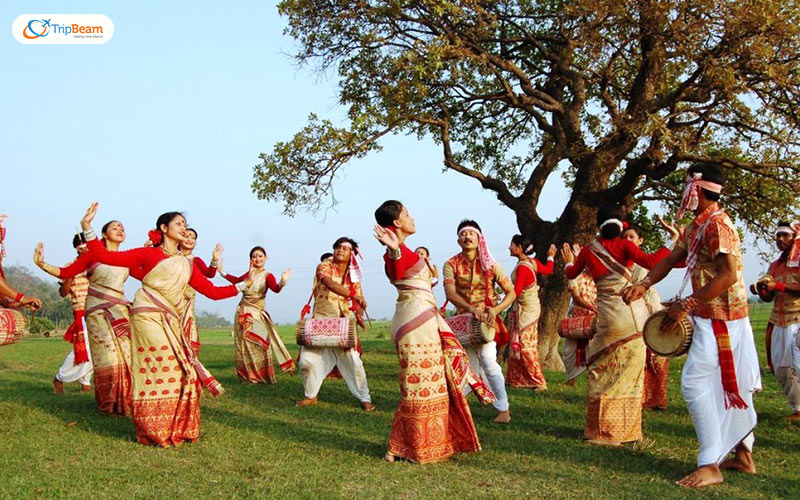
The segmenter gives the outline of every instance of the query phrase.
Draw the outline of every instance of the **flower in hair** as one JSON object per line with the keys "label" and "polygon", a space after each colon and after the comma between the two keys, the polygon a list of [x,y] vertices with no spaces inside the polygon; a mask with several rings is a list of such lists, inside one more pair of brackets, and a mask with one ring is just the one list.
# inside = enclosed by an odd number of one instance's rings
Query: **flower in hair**
{"label": "flower in hair", "polygon": [[148,231],[148,237],[151,243],[155,246],[161,244],[163,235],[161,231],[156,229],[155,229]]}

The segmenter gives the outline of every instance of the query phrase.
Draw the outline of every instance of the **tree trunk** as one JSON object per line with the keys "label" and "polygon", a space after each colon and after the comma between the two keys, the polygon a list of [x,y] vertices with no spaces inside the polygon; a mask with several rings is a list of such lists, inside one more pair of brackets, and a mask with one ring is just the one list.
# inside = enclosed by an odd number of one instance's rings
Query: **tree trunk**
{"label": "tree trunk", "polygon": [[558,334],[558,327],[561,320],[566,316],[570,299],[566,278],[563,272],[563,262],[560,252],[561,245],[565,242],[587,245],[595,234],[595,226],[596,208],[570,199],[558,221],[554,223],[540,220],[532,211],[521,209],[516,213],[519,230],[524,234],[532,238],[536,247],[538,258],[543,261],[550,243],[555,244],[559,250],[553,275],[547,276],[537,276],[540,286],[541,317],[539,323],[539,342],[538,346],[540,362],[544,370],[564,372],[564,366],[559,350],[561,339]]}

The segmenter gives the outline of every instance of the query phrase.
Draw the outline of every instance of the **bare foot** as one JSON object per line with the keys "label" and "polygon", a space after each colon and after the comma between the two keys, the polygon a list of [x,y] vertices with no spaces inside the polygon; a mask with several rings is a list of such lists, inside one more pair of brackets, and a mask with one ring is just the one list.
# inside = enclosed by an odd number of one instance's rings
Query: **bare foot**
{"label": "bare foot", "polygon": [[542,385],[544,386],[540,386],[534,387],[533,391],[536,393],[539,393],[546,392],[548,389],[546,385]]}
{"label": "bare foot", "polygon": [[492,421],[495,423],[504,423],[502,424],[509,423],[511,420],[510,413],[510,409],[505,411],[499,411],[497,417]]}
{"label": "bare foot", "polygon": [[621,442],[617,441],[608,440],[602,439],[590,439],[586,442],[593,445],[601,446],[616,447],[621,446]]}
{"label": "bare foot", "polygon": [[734,457],[728,459],[722,462],[720,466],[721,469],[739,471],[748,474],[756,474],[756,469],[752,455],[750,451],[740,445],[734,452]]}
{"label": "bare foot", "polygon": [[700,467],[680,480],[675,482],[677,485],[689,488],[700,488],[722,483],[724,480],[718,465],[709,465]]}
{"label": "bare foot", "polygon": [[568,380],[564,383],[566,386],[570,386],[570,387],[575,385],[575,379],[572,379]]}
{"label": "bare foot", "polygon": [[92,390],[92,386],[90,385],[85,385],[81,384],[81,391],[84,392],[91,392]]}
{"label": "bare foot", "polygon": [[393,454],[389,452],[387,452],[384,457],[384,460],[391,463],[395,462],[396,458],[397,457]]}
{"label": "bare foot", "polygon": [[317,397],[313,397],[315,398],[305,398],[295,403],[295,406],[301,407],[315,405],[317,402]]}
{"label": "bare foot", "polygon": [[54,394],[60,395],[63,394],[63,383],[57,379],[55,377],[52,382],[52,385]]}
{"label": "bare foot", "polygon": [[368,412],[376,411],[374,410],[376,409],[375,405],[370,402],[362,402],[361,405],[362,409]]}

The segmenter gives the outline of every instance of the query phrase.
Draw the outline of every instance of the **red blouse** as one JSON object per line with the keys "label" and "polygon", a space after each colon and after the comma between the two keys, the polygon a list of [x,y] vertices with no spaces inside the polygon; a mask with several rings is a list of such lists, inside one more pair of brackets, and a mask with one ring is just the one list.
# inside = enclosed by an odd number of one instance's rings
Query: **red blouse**
{"label": "red blouse", "polygon": [[193,257],[193,263],[198,269],[202,275],[210,279],[216,275],[217,270],[217,266],[211,267],[207,266],[205,262],[199,257]]}
{"label": "red blouse", "polygon": [[[272,273],[268,273],[266,280],[266,285],[268,289],[278,294],[283,288],[277,281],[275,277]],[[244,281],[248,278],[249,272],[242,275],[237,277],[230,274],[227,274],[223,277],[230,282],[236,284]]]}
{"label": "red blouse", "polygon": [[401,257],[397,260],[391,259],[387,251],[383,256],[385,264],[385,271],[387,276],[390,280],[392,282],[402,279],[408,269],[417,263],[421,257],[417,254],[409,249],[405,244],[400,245]]}
{"label": "red blouse", "polygon": [[[598,238],[598,240],[609,253],[620,263],[629,269],[635,263],[649,270],[671,253],[668,248],[663,247],[653,254],[647,254],[634,244],[628,240],[617,238],[610,239]],[[597,258],[588,245],[581,249],[574,263],[564,268],[567,279],[575,279],[584,269],[588,270],[594,280],[611,273],[609,269]]]}
{"label": "red blouse", "polygon": [[[516,279],[514,285],[516,295],[518,296],[528,287],[536,283],[536,278],[535,273],[531,271],[529,267],[521,265],[516,268]],[[554,267],[554,261],[551,259],[547,259],[547,264],[543,264],[535,258],[531,261],[535,264],[537,274],[548,275],[552,274]]]}
{"label": "red blouse", "polygon": [[[144,276],[151,271],[154,267],[169,256],[159,247],[145,247],[116,252],[111,252],[106,249],[99,239],[95,238],[86,242],[90,251],[83,255],[91,254],[94,259],[102,263],[114,266],[127,267],[132,273],[134,269],[140,269]],[[212,300],[218,300],[235,296],[238,292],[235,286],[216,287],[205,277],[201,273],[197,266],[193,265],[189,283],[191,287]]]}
{"label": "red blouse", "polygon": [[[101,262],[90,251],[80,254],[76,260],[64,267],[59,267],[59,279],[68,279],[88,270],[93,264]],[[144,278],[145,273],[142,268],[129,268],[129,275],[140,281]],[[101,245],[105,250],[105,245]]]}

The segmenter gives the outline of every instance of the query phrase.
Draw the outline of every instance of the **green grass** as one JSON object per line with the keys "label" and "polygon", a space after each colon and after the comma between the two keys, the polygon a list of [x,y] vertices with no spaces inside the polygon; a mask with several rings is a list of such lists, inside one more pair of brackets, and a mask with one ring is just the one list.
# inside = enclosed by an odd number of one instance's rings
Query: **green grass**
{"label": "green grass", "polygon": [[[471,404],[484,451],[429,466],[381,461],[399,393],[396,380],[397,364],[385,324],[363,339],[364,359],[377,412],[362,412],[342,381],[325,381],[317,407],[297,408],[292,404],[303,395],[298,376],[279,375],[279,385],[249,385],[238,382],[233,365],[233,345],[228,332],[203,332],[201,358],[227,389],[221,399],[204,398],[202,405],[202,434],[199,442],[168,450],[137,445],[130,419],[103,417],[96,412],[93,397],[69,385],[61,398],[51,394],[50,382],[69,346],[61,340],[32,337],[0,350],[0,498],[76,498],[193,498],[518,498],[527,497],[584,499],[603,498],[797,498],[800,488],[800,429],[783,418],[789,411],[773,377],[763,369],[764,391],[755,397],[759,416],[755,454],[759,476],[726,473],[726,484],[704,491],[684,491],[672,483],[695,466],[697,442],[679,388],[681,358],[671,365],[669,410],[644,413],[644,442],[618,449],[595,448],[580,441],[585,415],[585,377],[573,388],[563,386],[564,374],[547,373],[550,390],[542,395],[510,388],[513,422],[507,426],[492,425],[493,408]],[[764,368],[763,334],[768,308],[754,311],[753,321]],[[292,326],[280,329],[293,352]]]}

